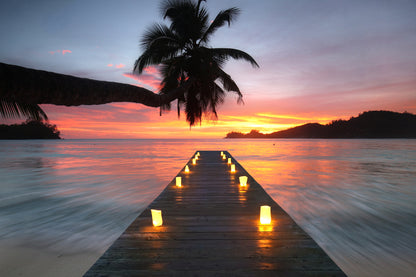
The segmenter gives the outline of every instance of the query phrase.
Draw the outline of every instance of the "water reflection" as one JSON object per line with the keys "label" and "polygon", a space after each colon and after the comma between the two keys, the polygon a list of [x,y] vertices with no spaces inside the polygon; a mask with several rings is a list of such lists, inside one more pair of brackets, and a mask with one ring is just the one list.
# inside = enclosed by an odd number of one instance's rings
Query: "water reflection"
{"label": "water reflection", "polygon": [[[416,185],[416,140],[410,140],[132,140],[110,141],[67,140],[63,141],[0,141],[0,239],[16,239],[25,244],[32,244],[39,248],[52,248],[64,251],[84,251],[98,248],[103,251],[161,191],[183,167],[197,150],[227,150],[266,190],[330,255],[349,276],[411,276],[416,270],[416,216]],[[187,185],[187,174],[182,174],[184,187],[177,191],[176,201],[180,204]],[[238,186],[238,173],[230,173],[229,178]],[[239,189],[240,203],[245,204],[244,192]]]}

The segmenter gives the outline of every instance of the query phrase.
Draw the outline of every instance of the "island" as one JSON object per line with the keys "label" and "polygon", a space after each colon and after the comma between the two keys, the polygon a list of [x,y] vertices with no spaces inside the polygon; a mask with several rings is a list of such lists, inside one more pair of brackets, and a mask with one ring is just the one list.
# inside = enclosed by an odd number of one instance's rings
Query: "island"
{"label": "island", "polygon": [[57,129],[56,125],[52,125],[46,122],[34,120],[29,120],[21,124],[16,124],[10,125],[0,124],[0,139],[61,139],[60,135],[60,131]]}
{"label": "island", "polygon": [[407,112],[401,113],[389,111],[367,111],[362,113],[357,117],[352,117],[348,120],[335,120],[328,124],[324,125],[317,123],[310,123],[285,130],[275,132],[268,134],[264,134],[256,130],[252,130],[251,132],[246,134],[238,132],[231,132],[226,135],[226,138],[416,138],[416,115]]}

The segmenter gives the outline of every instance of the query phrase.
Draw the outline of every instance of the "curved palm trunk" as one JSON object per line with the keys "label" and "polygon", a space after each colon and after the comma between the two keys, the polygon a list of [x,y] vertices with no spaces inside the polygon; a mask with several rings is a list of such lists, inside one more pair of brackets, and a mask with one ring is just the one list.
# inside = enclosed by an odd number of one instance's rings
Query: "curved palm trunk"
{"label": "curved palm trunk", "polygon": [[185,92],[183,87],[173,90],[167,94],[156,94],[151,91],[144,88],[126,84],[88,79],[50,72],[21,67],[19,66],[0,63],[0,100],[33,104],[50,104],[70,106],[104,104],[114,102],[133,102],[152,107],[159,107],[164,104],[167,104],[176,99]]}

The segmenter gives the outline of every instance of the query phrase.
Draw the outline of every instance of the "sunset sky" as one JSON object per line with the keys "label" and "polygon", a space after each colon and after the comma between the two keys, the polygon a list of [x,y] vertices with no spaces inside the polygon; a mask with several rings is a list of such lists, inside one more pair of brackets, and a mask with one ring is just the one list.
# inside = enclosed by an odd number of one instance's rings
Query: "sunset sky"
{"label": "sunset sky", "polygon": [[[236,81],[244,96],[245,105],[237,105],[235,95],[231,93],[219,111],[218,121],[204,120],[201,126],[190,129],[183,114],[179,120],[175,110],[159,117],[159,109],[131,103],[116,103],[94,106],[67,107],[50,105],[42,105],[52,124],[56,124],[65,138],[221,138],[231,131],[248,132],[252,129],[271,132],[310,122],[326,123],[339,118],[347,119],[367,110],[384,110],[416,112],[416,0],[272,0],[208,0],[204,4],[208,9],[212,18],[221,10],[236,6],[242,10],[240,16],[230,27],[226,26],[218,30],[211,40],[211,47],[227,47],[240,49],[250,54],[260,65],[259,69],[253,68],[247,62],[230,60],[225,69]],[[0,62],[88,78],[126,83],[145,87],[156,92],[160,80],[156,69],[151,67],[141,76],[132,75],[133,64],[141,52],[139,41],[146,29],[154,23],[163,22],[159,7],[160,1],[122,0],[75,0],[71,1],[30,0],[0,1]]]}

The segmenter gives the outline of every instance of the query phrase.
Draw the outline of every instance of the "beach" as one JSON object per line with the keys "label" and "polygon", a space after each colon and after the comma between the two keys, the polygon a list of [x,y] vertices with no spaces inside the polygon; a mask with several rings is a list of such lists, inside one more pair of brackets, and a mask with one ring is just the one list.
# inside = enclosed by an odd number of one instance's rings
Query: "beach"
{"label": "beach", "polygon": [[78,276],[82,276],[89,268],[103,253],[98,252],[85,252],[69,254],[67,253],[56,253],[50,252],[37,248],[31,248],[13,245],[8,242],[0,241],[0,276],[40,276],[49,277],[60,276],[65,277]]}

